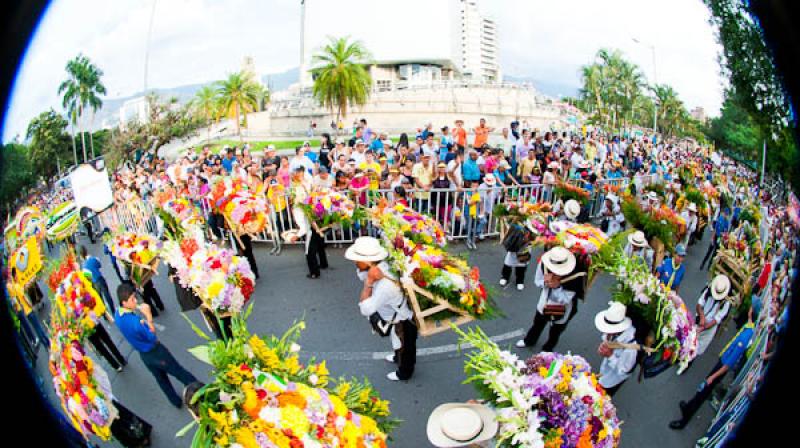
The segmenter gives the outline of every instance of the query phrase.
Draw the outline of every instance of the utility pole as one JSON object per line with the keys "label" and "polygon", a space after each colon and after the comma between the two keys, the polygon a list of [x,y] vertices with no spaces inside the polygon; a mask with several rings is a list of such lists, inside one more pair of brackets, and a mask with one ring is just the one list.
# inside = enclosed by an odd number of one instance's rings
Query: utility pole
{"label": "utility pole", "polygon": [[[646,44],[642,42],[636,38],[632,38],[633,41],[638,44],[643,45],[650,48],[652,55],[653,69],[654,93],[655,97],[655,87],[658,85],[657,78],[656,54],[654,45]],[[657,96],[654,101],[654,108],[653,125],[654,133],[657,133],[657,111],[658,107]]]}
{"label": "utility pole", "polygon": [[761,178],[759,186],[763,186],[764,182],[765,170],[766,147],[766,140],[765,138],[763,142],[762,157]]}
{"label": "utility pole", "polygon": [[145,56],[144,67],[144,96],[147,97],[148,81],[148,67],[150,46],[152,31],[157,0],[153,0],[153,5],[151,11],[150,19],[148,27],[148,31],[147,35]]}

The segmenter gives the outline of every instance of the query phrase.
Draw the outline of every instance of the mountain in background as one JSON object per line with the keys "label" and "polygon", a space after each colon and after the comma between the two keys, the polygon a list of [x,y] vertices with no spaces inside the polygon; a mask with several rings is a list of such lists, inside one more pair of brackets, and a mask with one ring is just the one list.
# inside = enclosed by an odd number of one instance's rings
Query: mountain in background
{"label": "mountain in background", "polygon": [[564,83],[543,81],[531,77],[507,75],[503,74],[503,81],[518,84],[526,83],[533,84],[536,89],[541,93],[549,97],[557,98],[561,96],[577,97],[581,86]]}
{"label": "mountain in background", "polygon": [[269,88],[271,92],[275,92],[285,90],[292,84],[299,82],[299,67],[296,67],[280,73],[262,75],[262,82]]}

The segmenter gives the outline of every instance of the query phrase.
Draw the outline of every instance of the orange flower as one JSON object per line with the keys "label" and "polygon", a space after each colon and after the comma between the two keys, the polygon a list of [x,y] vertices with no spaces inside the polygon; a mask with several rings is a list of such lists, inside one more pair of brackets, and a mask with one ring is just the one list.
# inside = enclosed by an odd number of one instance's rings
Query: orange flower
{"label": "orange flower", "polygon": [[581,435],[575,448],[594,448],[591,440],[592,425],[587,425],[587,426]]}
{"label": "orange flower", "polygon": [[306,400],[297,392],[285,392],[278,395],[277,399],[280,407],[284,407],[290,405],[296,406],[300,409],[304,409],[306,406]]}

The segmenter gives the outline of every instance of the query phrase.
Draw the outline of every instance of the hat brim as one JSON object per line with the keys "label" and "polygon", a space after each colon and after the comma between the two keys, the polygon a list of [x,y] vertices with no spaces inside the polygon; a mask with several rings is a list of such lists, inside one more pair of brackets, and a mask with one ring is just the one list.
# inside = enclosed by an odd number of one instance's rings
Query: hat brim
{"label": "hat brim", "polygon": [[541,257],[542,262],[549,272],[562,277],[572,273],[576,266],[576,260],[574,255],[570,252],[566,263],[561,265],[556,265],[551,261],[551,252],[547,252]]}
{"label": "hat brim", "polygon": [[729,280],[725,286],[726,286],[722,292],[717,292],[712,280],[712,283],[709,288],[711,293],[712,298],[716,300],[722,300],[726,298],[729,294],[731,289],[731,284]]}
{"label": "hat brim", "polygon": [[373,254],[363,254],[358,252],[357,253],[358,249],[354,244],[346,250],[345,254],[345,258],[351,261],[358,262],[371,262],[382,261],[388,257],[388,252],[382,246],[377,253]]}
{"label": "hat brim", "polygon": [[648,245],[647,241],[646,240],[642,242],[636,241],[633,234],[629,234],[627,238],[629,243],[633,246],[638,247],[647,247]]}
{"label": "hat brim", "polygon": [[[429,417],[427,424],[427,436],[431,444],[439,448],[444,448],[465,447],[492,439],[497,433],[499,426],[494,412],[486,406],[478,404],[462,403],[446,403],[435,408]],[[475,411],[479,416],[483,423],[483,427],[480,433],[475,437],[468,441],[457,441],[450,438],[445,435],[441,428],[441,420],[444,413],[451,409],[460,407],[469,408]]]}
{"label": "hat brim", "polygon": [[617,324],[611,324],[607,323],[605,317],[608,310],[604,310],[596,314],[595,319],[595,325],[598,330],[603,333],[609,334],[620,333],[632,326],[632,321],[628,316],[621,322]]}

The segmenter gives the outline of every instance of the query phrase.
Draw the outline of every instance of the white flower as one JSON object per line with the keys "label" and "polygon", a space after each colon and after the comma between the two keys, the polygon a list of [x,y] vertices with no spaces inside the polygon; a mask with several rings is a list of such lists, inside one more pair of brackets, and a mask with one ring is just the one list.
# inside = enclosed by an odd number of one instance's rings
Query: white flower
{"label": "white flower", "polygon": [[290,347],[290,352],[295,353],[299,352],[301,350],[301,346],[295,343],[292,343]]}
{"label": "white flower", "polygon": [[309,376],[309,380],[312,385],[316,386],[319,380],[318,376],[315,374],[313,374]]}
{"label": "white flower", "polygon": [[222,391],[221,391],[219,396],[221,404],[222,403],[227,403],[231,401],[232,399],[232,395],[226,392]]}
{"label": "white flower", "polygon": [[259,418],[264,421],[273,425],[278,426],[281,420],[280,409],[272,407],[266,406],[261,409],[259,413]]}

